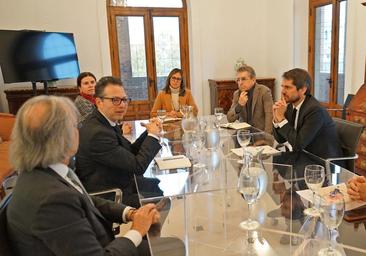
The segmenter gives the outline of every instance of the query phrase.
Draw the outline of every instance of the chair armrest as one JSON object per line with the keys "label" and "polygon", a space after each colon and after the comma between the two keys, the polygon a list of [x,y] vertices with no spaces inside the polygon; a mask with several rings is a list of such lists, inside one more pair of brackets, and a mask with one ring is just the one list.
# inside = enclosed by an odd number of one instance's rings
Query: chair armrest
{"label": "chair armrest", "polygon": [[115,200],[114,200],[115,202],[120,204],[122,201],[122,193],[121,189],[117,188],[113,189],[107,190],[96,192],[95,192],[89,194],[95,196],[111,193],[113,193],[114,191],[115,195]]}
{"label": "chair armrest", "polygon": [[330,170],[330,164],[332,161],[336,161],[349,160],[356,159],[358,158],[358,154],[355,154],[355,155],[347,157],[330,158],[325,159],[326,163],[326,172],[328,173]]}
{"label": "chair armrest", "polygon": [[358,158],[358,154],[355,154],[355,155],[347,157],[331,158],[327,158],[326,161],[332,162],[332,161],[347,160],[357,159]]}

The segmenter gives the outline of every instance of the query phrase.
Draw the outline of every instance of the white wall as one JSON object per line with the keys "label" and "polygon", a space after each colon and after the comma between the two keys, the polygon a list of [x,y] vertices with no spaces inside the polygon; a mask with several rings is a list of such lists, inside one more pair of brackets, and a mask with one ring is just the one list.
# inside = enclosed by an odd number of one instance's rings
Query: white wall
{"label": "white wall", "polygon": [[[106,74],[110,74],[109,47],[107,29],[107,24],[105,2],[98,0],[65,0],[61,1],[55,0],[20,0],[14,1],[0,0],[0,19],[1,29],[30,29],[74,33],[75,41],[79,58],[80,68],[83,71],[91,71],[98,77]],[[4,85],[0,76],[0,111],[8,111],[7,103],[3,89],[26,86],[30,89],[30,83],[9,84]],[[56,83],[60,85],[76,85],[75,80],[64,80]]]}
{"label": "white wall", "polygon": [[294,53],[294,67],[306,69],[308,68],[308,27],[309,5],[309,0],[294,0],[294,19],[293,17],[294,31],[293,35],[294,39],[293,41]]}
{"label": "white wall", "polygon": [[280,98],[281,82],[281,77],[284,72],[294,67],[294,26],[293,17],[294,15],[293,0],[283,0],[279,1],[268,1],[266,7],[266,15],[267,19],[266,26],[266,66],[267,71],[265,75],[267,76],[276,77],[276,82],[275,99]]}
{"label": "white wall", "polygon": [[365,68],[366,54],[366,35],[365,31],[366,17],[366,7],[360,4],[365,0],[352,0],[348,2],[348,17],[347,21],[348,25],[347,27],[346,56],[346,77],[345,96],[349,93],[355,94],[364,81]]}
{"label": "white wall", "polygon": [[266,74],[266,68],[265,62],[266,58],[265,49],[266,42],[265,27],[266,19],[261,14],[265,8],[266,0],[259,0],[255,1],[247,0],[233,0],[224,2],[220,0],[201,0],[199,1],[188,1],[190,24],[190,51],[192,82],[194,96],[200,108],[200,114],[208,114],[210,111],[210,103],[208,79],[231,79],[235,77],[234,64],[239,57],[244,58],[247,63],[254,66],[258,74]]}

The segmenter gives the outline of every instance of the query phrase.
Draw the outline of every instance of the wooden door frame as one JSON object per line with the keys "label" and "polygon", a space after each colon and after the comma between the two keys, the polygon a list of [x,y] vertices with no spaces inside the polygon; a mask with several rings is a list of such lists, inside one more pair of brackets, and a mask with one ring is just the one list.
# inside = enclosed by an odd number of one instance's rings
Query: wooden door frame
{"label": "wooden door frame", "polygon": [[[180,55],[181,67],[184,72],[184,78],[186,83],[186,87],[190,89],[190,67],[189,54],[188,31],[187,5],[185,0],[182,0],[183,4],[183,8],[161,8],[139,7],[117,7],[109,6],[107,1],[108,29],[110,41],[111,62],[112,68],[112,74],[120,77],[119,62],[118,47],[116,35],[117,36],[116,26],[114,17],[119,15],[128,16],[144,16],[145,36],[145,46],[151,45],[154,41],[153,32],[153,24],[152,19],[154,16],[171,17],[179,17]],[[153,50],[150,53],[146,52],[147,62],[151,62],[150,65],[151,70],[156,71],[155,62],[155,54],[153,47],[145,47]],[[150,21],[147,23],[147,19]],[[154,78],[156,82],[156,77],[154,77]]]}
{"label": "wooden door frame", "polygon": [[[314,70],[315,64],[315,53],[314,55],[315,47],[315,27],[316,13],[315,15],[316,8],[330,4],[332,4],[332,33],[331,58],[330,77],[331,81],[329,95],[329,102],[327,103],[322,102],[321,104],[326,107],[335,109],[343,107],[337,103],[338,83],[338,70],[339,48],[339,24],[340,4],[341,0],[309,0],[309,29],[308,46],[309,44],[308,53],[308,70],[314,82],[315,74]],[[312,94],[314,94],[314,88],[315,84],[313,83],[311,90]]]}
{"label": "wooden door frame", "polygon": [[[144,105],[148,104],[151,109],[156,97],[158,93],[154,44],[153,17],[159,16],[172,17],[179,17],[180,56],[181,67],[183,70],[183,76],[187,88],[190,88],[190,73],[189,56],[188,33],[187,5],[185,0],[182,0],[183,6],[182,8],[162,8],[140,7],[125,7],[109,6],[109,0],[106,1],[108,21],[109,44],[110,48],[112,71],[112,75],[119,77],[121,77],[117,35],[116,18],[118,16],[143,16],[144,20],[144,26],[146,63],[148,84],[148,100],[135,100],[131,102],[129,109],[131,114],[126,117],[126,119],[137,119],[133,117],[138,117],[139,105]],[[146,110],[144,110],[142,115],[146,117]]]}

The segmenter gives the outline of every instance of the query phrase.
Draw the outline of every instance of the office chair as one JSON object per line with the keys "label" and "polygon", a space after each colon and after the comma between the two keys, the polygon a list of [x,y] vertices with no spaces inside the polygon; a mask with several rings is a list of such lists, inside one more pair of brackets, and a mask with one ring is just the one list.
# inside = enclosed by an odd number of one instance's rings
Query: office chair
{"label": "office chair", "polygon": [[0,203],[0,255],[5,256],[14,256],[14,253],[10,246],[10,241],[8,237],[7,230],[6,208],[10,200],[12,195],[10,192]]}
{"label": "office chair", "polygon": [[[104,199],[111,200],[119,204],[123,203],[122,202],[122,192],[119,188],[115,188],[115,189],[106,190],[98,192],[90,193],[89,194],[89,195],[96,196],[100,197]],[[112,226],[112,230],[114,234],[114,235],[118,235],[120,232],[120,224],[118,223],[113,223]]]}
{"label": "office chair", "polygon": [[335,123],[339,142],[341,146],[343,153],[341,157],[334,158],[330,158],[326,159],[327,163],[334,161],[345,161],[345,167],[350,171],[354,172],[355,164],[355,159],[359,158],[356,153],[356,149],[359,142],[359,140],[364,128],[365,127],[361,124],[338,118],[332,118]]}

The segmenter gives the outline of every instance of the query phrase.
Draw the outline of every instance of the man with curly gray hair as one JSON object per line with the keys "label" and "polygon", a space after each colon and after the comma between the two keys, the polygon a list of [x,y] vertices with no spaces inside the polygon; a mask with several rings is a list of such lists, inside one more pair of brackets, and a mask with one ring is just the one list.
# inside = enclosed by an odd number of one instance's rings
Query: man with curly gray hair
{"label": "man with curly gray hair", "polygon": [[[89,196],[77,176],[68,166],[69,160],[78,150],[79,135],[77,127],[78,111],[72,102],[68,98],[51,96],[38,96],[27,101],[18,112],[14,129],[12,135],[12,141],[10,151],[10,158],[14,167],[20,173],[9,204],[6,211],[8,235],[12,248],[17,255],[149,255],[148,241],[142,239],[149,229],[151,224],[156,223],[160,217],[154,204],[148,204],[136,210],[136,209],[99,198]],[[116,222],[120,223],[132,221],[132,228],[122,237],[114,238],[111,227],[111,223]]]}

